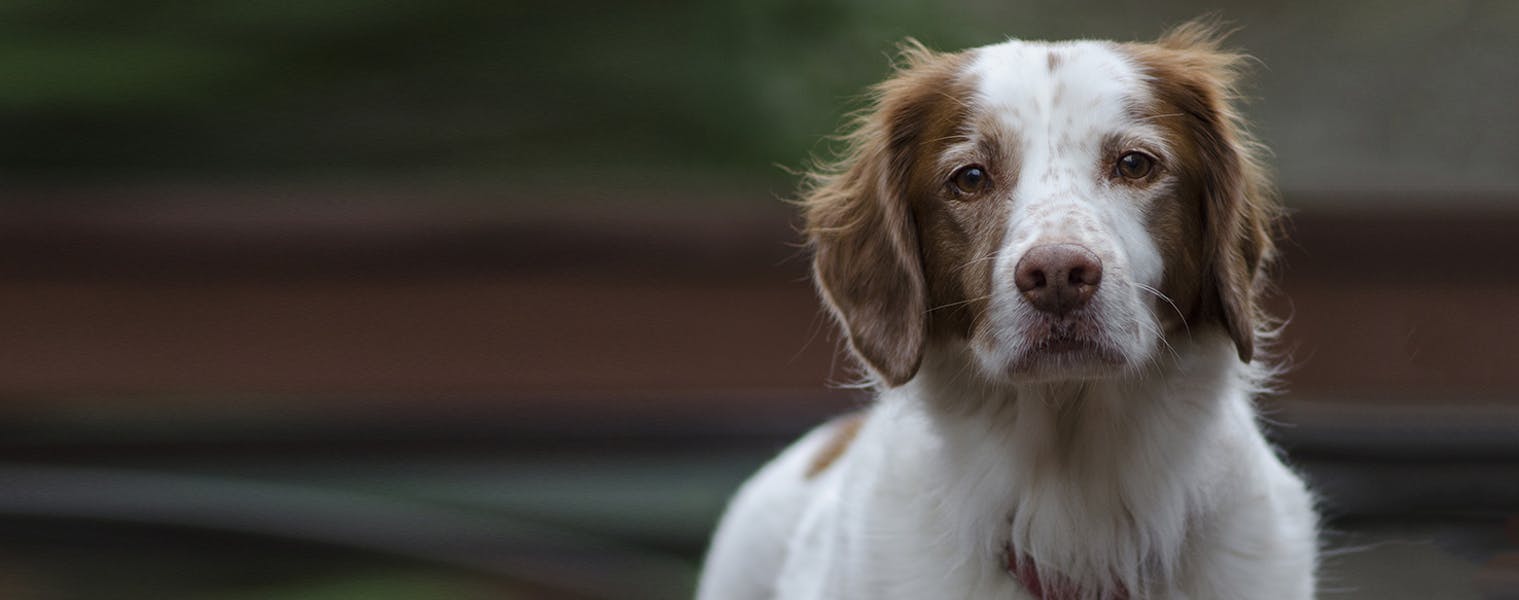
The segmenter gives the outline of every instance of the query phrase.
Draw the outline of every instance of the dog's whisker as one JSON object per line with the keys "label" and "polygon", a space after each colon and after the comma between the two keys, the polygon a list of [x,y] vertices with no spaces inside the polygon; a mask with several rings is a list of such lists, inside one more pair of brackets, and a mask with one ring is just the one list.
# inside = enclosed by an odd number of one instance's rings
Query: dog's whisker
{"label": "dog's whisker", "polygon": [[991,260],[995,260],[999,254],[995,250],[984,255],[967,261],[953,268],[953,273],[959,273],[972,266]]}
{"label": "dog's whisker", "polygon": [[1190,327],[1185,316],[1174,301],[1159,290],[1155,288],[1140,282],[1135,282],[1136,287],[1144,291],[1152,294],[1169,305],[1177,315],[1189,338],[1191,336]]}
{"label": "dog's whisker", "polygon": [[930,313],[947,308],[974,303],[990,299],[995,296],[993,294],[987,294],[982,296],[943,304],[927,309],[925,312]]}

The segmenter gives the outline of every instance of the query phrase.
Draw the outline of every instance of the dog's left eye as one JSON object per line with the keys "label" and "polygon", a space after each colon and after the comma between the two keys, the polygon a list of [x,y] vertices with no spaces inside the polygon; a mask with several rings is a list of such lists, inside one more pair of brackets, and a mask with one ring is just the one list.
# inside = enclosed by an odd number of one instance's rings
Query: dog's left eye
{"label": "dog's left eye", "polygon": [[1128,179],[1142,179],[1150,175],[1154,168],[1155,159],[1144,153],[1136,151],[1123,154],[1116,163],[1116,170],[1119,175]]}
{"label": "dog's left eye", "polygon": [[983,167],[979,165],[969,165],[959,168],[951,177],[950,182],[957,192],[966,195],[976,194],[985,190],[989,184],[989,178]]}

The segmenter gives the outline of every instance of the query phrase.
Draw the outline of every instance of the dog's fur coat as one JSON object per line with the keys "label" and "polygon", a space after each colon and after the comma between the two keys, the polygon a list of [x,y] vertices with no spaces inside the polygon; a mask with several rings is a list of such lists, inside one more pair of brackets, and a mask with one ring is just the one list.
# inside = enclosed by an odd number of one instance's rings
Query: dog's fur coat
{"label": "dog's fur coat", "polygon": [[[818,287],[880,395],[864,414],[822,426],[784,452],[742,487],[718,528],[697,594],[706,600],[805,599],[1310,598],[1315,589],[1316,519],[1307,490],[1262,436],[1252,401],[1268,374],[1255,350],[1267,327],[1260,303],[1278,209],[1252,141],[1232,106],[1240,56],[1220,49],[1213,27],[1184,24],[1153,44],[1007,42],[955,54],[934,53],[914,44],[853,129],[842,160],[816,170],[802,199]],[[1073,274],[1058,281],[1084,295],[1039,297],[1045,283],[1034,249],[1058,246]]]}

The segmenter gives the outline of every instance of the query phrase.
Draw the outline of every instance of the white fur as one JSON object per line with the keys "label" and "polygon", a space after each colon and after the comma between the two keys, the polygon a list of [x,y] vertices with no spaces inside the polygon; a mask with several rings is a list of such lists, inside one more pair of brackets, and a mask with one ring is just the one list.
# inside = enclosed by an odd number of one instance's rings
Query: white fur
{"label": "white fur", "polygon": [[[1092,598],[1118,583],[1134,598],[1310,598],[1314,590],[1315,518],[1303,483],[1283,466],[1259,432],[1249,398],[1248,368],[1238,364],[1228,340],[1220,337],[1177,348],[1186,359],[1139,379],[1002,387],[956,375],[966,358],[948,348],[935,348],[922,373],[909,384],[883,393],[847,453],[814,480],[803,475],[827,431],[816,430],[769,465],[742,490],[719,527],[697,597],[712,600],[761,598],[818,599],[1029,598],[1007,570],[1004,546],[1011,544],[1047,572],[1068,578]],[[975,397],[980,408],[964,412],[939,410],[925,398],[947,394]]]}
{"label": "white fur", "polygon": [[[1015,41],[980,49],[970,68],[980,84],[974,103],[998,116],[1007,138],[1017,139],[1021,173],[1007,210],[1013,211],[992,279],[993,296],[988,313],[997,334],[992,343],[938,342],[928,348],[915,379],[882,393],[847,452],[814,479],[805,470],[831,432],[819,427],[764,468],[738,494],[715,535],[697,595],[704,600],[1030,598],[1008,568],[1008,547],[1035,564],[1043,581],[1069,580],[1089,599],[1126,591],[1129,598],[1310,598],[1315,588],[1316,518],[1302,481],[1282,464],[1259,430],[1252,402],[1260,367],[1240,363],[1227,336],[1215,330],[1164,343],[1153,300],[1141,286],[1159,287],[1164,264],[1144,225],[1145,208],[1169,189],[1169,179],[1142,189],[1111,184],[1090,166],[1099,162],[1103,137],[1116,134],[1161,155],[1168,151],[1159,130],[1128,118],[1127,103],[1144,101],[1140,76],[1123,54],[1100,42],[1038,44]],[[1068,242],[1086,245],[1103,260],[1104,280],[1091,304],[1106,339],[1125,359],[1121,369],[1090,377],[1084,365],[1031,375],[1009,372],[1019,353],[1031,351],[1022,333],[1034,316],[1010,279],[1017,259],[1033,244]],[[1061,53],[1061,67],[1051,71],[1045,63],[1050,50]],[[947,154],[972,152],[975,136]]]}
{"label": "white fur", "polygon": [[[1142,77],[1126,59],[1104,42],[1069,42],[1057,44],[1008,43],[980,49],[971,69],[980,82],[976,105],[998,116],[1005,137],[1017,140],[1020,172],[1012,198],[1010,225],[994,274],[992,311],[994,342],[975,348],[983,370],[1001,373],[1021,355],[1032,350],[1024,331],[1034,320],[1034,310],[1020,299],[1011,277],[1018,261],[1030,247],[1043,244],[1076,243],[1093,251],[1103,262],[1103,284],[1091,302],[1105,342],[1116,349],[1131,369],[1138,369],[1160,335],[1160,325],[1146,307],[1154,300],[1135,283],[1159,288],[1163,266],[1158,248],[1145,229],[1145,208],[1171,188],[1169,178],[1143,189],[1115,184],[1096,169],[1101,164],[1104,138],[1115,135],[1126,140],[1148,142],[1145,147],[1159,154],[1169,153],[1158,126],[1128,117],[1128,106],[1147,102]],[[1060,56],[1060,66],[1052,71],[1046,65],[1051,51]]]}

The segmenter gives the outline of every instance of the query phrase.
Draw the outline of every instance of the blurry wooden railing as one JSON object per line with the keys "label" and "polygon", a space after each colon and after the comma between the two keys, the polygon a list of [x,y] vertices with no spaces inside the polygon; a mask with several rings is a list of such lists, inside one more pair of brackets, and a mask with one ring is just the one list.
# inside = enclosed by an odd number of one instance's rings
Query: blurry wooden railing
{"label": "blurry wooden railing", "polygon": [[[762,191],[753,197],[616,198],[585,201],[512,191],[288,189],[135,188],[12,191],[0,209],[0,408],[81,403],[208,410],[207,398],[286,409],[343,411],[382,396],[392,406],[486,405],[507,399],[573,415],[600,405],[615,413],[618,396],[669,397],[669,410],[711,411],[698,400],[704,391],[764,391],[766,397],[797,398],[795,409],[811,413],[827,384],[850,378],[835,336],[812,294],[789,207]],[[1519,211],[1502,208],[1514,198],[1465,195],[1376,198],[1343,194],[1288,194],[1294,215],[1274,307],[1290,319],[1282,346],[1292,359],[1287,398],[1309,402],[1435,405],[1514,404],[1519,376]],[[772,411],[787,410],[768,400],[754,403]]]}

